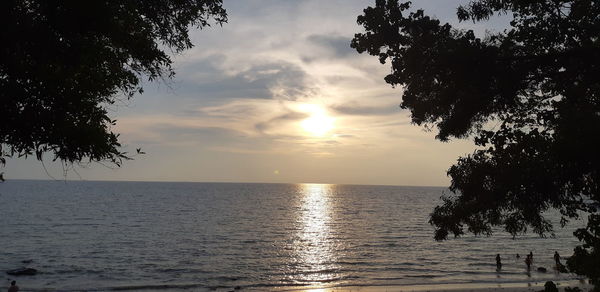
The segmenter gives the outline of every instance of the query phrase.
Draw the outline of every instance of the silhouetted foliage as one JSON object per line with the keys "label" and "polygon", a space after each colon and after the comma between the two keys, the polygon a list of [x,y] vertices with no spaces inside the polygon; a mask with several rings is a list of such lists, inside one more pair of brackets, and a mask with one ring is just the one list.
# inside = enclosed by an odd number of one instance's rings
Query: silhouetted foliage
{"label": "silhouetted foliage", "polygon": [[551,281],[547,281],[544,286],[544,290],[540,290],[543,292],[557,292],[559,291],[555,283]]}
{"label": "silhouetted foliage", "polygon": [[117,165],[127,158],[127,153],[121,152],[117,134],[110,130],[115,123],[107,114],[107,106],[117,103],[117,95],[121,94],[128,99],[142,90],[139,79],[146,77],[150,80],[173,77],[171,60],[165,49],[176,53],[192,47],[188,32],[190,26],[202,28],[208,25],[211,20],[220,24],[226,21],[226,13],[220,0],[189,0],[167,1],[119,0],[101,1],[5,0],[0,2],[0,106],[0,163],[5,164],[5,157],[35,155],[39,161],[44,153],[51,152],[55,159],[71,163],[85,161],[109,161]]}
{"label": "silhouetted foliage", "polygon": [[589,217],[588,227],[584,229],[580,229],[575,232],[575,236],[584,243],[582,246],[577,246],[575,249],[574,255],[567,260],[567,264],[570,270],[575,273],[588,276],[596,287],[595,291],[600,291],[600,214],[592,214]]}
{"label": "silhouetted foliage", "polygon": [[[586,0],[544,0],[534,1],[502,0],[477,0],[458,8],[457,16],[460,21],[484,21],[496,15],[512,15],[510,26],[502,32],[490,33],[482,39],[470,30],[458,29],[426,15],[422,10],[410,11],[410,3],[399,3],[395,0],[377,0],[375,7],[367,7],[357,21],[366,31],[356,34],[352,42],[353,48],[379,57],[381,63],[390,62],[392,70],[385,78],[387,83],[405,88],[401,108],[410,110],[413,124],[437,127],[437,139],[447,141],[452,138],[472,138],[479,147],[473,154],[462,157],[447,171],[451,179],[451,194],[443,197],[443,204],[435,208],[429,222],[436,227],[435,238],[440,241],[449,235],[460,236],[466,231],[476,234],[491,235],[493,226],[502,226],[514,236],[530,229],[542,236],[553,231],[553,225],[543,216],[546,209],[560,210],[562,224],[584,212],[597,213],[592,206],[600,201],[600,39],[600,1]],[[576,234],[585,244],[577,250],[574,260],[592,253],[597,267],[599,221],[591,215],[587,231],[579,230]],[[576,272],[598,279],[598,273],[582,268]]]}

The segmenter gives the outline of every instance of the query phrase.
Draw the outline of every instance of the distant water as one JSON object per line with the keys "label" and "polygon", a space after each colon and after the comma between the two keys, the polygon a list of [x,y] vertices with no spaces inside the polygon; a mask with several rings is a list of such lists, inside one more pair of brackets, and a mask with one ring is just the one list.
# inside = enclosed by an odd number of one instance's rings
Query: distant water
{"label": "distant water", "polygon": [[[557,230],[556,238],[542,238],[530,235],[512,240],[508,234],[498,233],[491,238],[467,237],[440,242],[434,242],[428,216],[444,189],[431,187],[364,186],[350,185],[197,183],[15,181],[0,183],[0,271],[29,266],[40,270],[39,275],[18,277],[19,285],[27,290],[55,289],[64,290],[192,290],[229,289],[238,286],[244,289],[270,289],[276,287],[303,288],[313,287],[469,283],[534,282],[561,279],[575,279],[573,275],[559,275],[551,270],[555,249],[563,256],[570,255],[577,242],[572,236],[573,226]],[[523,258],[516,260],[515,253],[525,254],[534,252],[534,265],[550,268],[548,273],[526,272]],[[501,273],[495,270],[495,254],[500,252],[504,265]],[[22,260],[32,260],[31,264],[21,264]]]}

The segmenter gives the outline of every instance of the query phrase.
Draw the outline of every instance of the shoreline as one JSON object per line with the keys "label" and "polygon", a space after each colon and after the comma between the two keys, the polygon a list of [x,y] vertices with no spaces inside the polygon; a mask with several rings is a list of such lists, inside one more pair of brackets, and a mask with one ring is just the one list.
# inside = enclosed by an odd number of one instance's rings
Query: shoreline
{"label": "shoreline", "polygon": [[[293,288],[285,287],[277,289],[268,289],[269,291],[294,292],[413,292],[423,292],[427,291],[446,292],[487,292],[498,291],[533,292],[543,290],[545,282],[525,282],[503,283],[486,282],[482,283],[459,283],[437,284],[396,285],[368,286],[350,286],[302,288]],[[589,291],[594,287],[585,280],[564,280],[562,281],[553,281],[557,286],[559,291],[563,291],[567,287],[578,287],[583,291]],[[267,291],[260,289],[250,289],[250,291]]]}
{"label": "shoreline", "polygon": [[[229,286],[207,287],[200,284],[192,284],[170,285],[166,284],[158,285],[140,285],[90,288],[72,287],[68,288],[30,287],[24,284],[20,291],[40,292],[65,291],[75,292],[80,291],[191,291],[238,292],[264,292],[268,291],[287,292],[424,292],[428,291],[433,292],[502,292],[506,291],[525,292],[534,292],[543,291],[545,282],[542,281],[538,282],[506,282],[502,283],[494,282],[462,283],[411,284],[403,285],[374,285],[370,284],[360,285],[352,285],[352,284],[328,287],[315,285],[313,286],[240,286]],[[562,292],[567,287],[579,287],[582,292],[589,292],[593,287],[587,280],[581,279],[579,280],[562,280],[552,281],[557,285],[558,291]]]}
{"label": "shoreline", "polygon": [[[393,284],[389,285],[385,284],[380,285],[366,284],[352,284],[333,286],[275,286],[227,286],[207,287],[200,284],[189,284],[171,285],[167,284],[155,285],[139,285],[89,288],[75,287],[66,288],[31,287],[23,286],[21,291],[41,292],[60,291],[149,291],[187,291],[199,289],[199,291],[232,292],[240,292],[247,291],[252,292],[267,291],[290,292],[423,292],[427,291],[434,292],[501,292],[505,291],[528,292],[536,292],[544,290],[545,281],[534,281],[530,282],[492,282],[458,283],[415,284],[399,285]],[[565,291],[566,287],[576,287],[580,288],[582,292],[590,291],[593,287],[587,280],[583,279],[577,280],[558,280],[552,281],[557,285],[558,291]]]}

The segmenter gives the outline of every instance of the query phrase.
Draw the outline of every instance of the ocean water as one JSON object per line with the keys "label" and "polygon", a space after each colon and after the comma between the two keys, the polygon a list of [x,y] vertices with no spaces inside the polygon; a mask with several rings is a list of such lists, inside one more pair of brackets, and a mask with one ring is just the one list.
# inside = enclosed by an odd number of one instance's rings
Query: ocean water
{"label": "ocean water", "polygon": [[[578,243],[571,233],[581,222],[557,230],[555,238],[539,238],[536,234],[514,238],[500,231],[490,238],[469,236],[440,242],[433,241],[433,229],[428,223],[428,217],[445,189],[433,187],[367,186],[349,185],[212,183],[52,181],[11,180],[0,184],[0,271],[26,266],[38,269],[39,275],[16,277],[22,289],[32,291],[49,289],[78,291],[133,290],[230,290],[236,286],[244,290],[296,289],[322,287],[467,283],[491,283],[539,282],[561,279],[576,279],[572,274],[558,274],[552,270],[554,250],[567,257]],[[548,268],[548,273],[527,272],[523,259],[531,250],[534,255],[534,265]],[[496,272],[495,256],[498,252],[502,255],[503,269]],[[518,253],[524,256],[520,260],[514,256]],[[5,274],[5,279],[16,278]]]}

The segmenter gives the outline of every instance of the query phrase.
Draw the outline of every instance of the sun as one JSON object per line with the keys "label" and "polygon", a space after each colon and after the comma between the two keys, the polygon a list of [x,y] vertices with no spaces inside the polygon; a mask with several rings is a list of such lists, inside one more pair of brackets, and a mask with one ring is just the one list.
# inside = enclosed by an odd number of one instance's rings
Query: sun
{"label": "sun", "polygon": [[301,126],[303,130],[312,135],[320,137],[323,136],[332,130],[333,130],[334,126],[335,119],[327,115],[326,111],[321,107],[317,105],[311,104],[306,104],[301,106],[301,110],[309,114],[309,117],[301,121]]}
{"label": "sun", "polygon": [[307,132],[313,135],[318,136],[322,136],[332,130],[334,126],[334,119],[330,117],[323,115],[313,115],[306,119],[301,122],[302,128]]}

